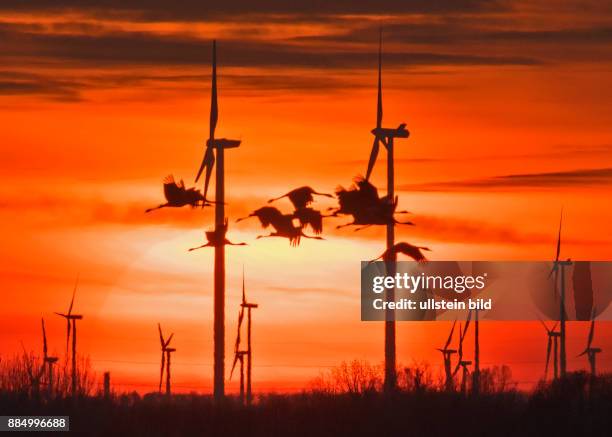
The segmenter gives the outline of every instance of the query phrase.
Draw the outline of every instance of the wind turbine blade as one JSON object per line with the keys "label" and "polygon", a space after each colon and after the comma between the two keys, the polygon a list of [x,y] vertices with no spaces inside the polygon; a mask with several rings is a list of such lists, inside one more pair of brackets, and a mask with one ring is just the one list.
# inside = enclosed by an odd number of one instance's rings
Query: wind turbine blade
{"label": "wind turbine blade", "polygon": [[448,338],[444,348],[446,350],[450,344],[452,340],[452,338],[457,321],[456,319],[453,324]]}
{"label": "wind turbine blade", "polygon": [[594,332],[595,322],[594,318],[591,322],[591,324],[588,338],[587,349],[591,348],[591,346],[594,336]]}
{"label": "wind turbine blade", "polygon": [[166,341],[164,345],[164,347],[167,347],[172,339],[174,334],[172,332],[171,334]]}
{"label": "wind turbine blade", "polygon": [[243,267],[242,284],[242,303],[245,304],[246,304],[245,289],[245,280],[244,269],[244,265]]}
{"label": "wind turbine blade", "polygon": [[160,341],[162,348],[164,347],[165,343],[163,336],[161,326],[159,322],[158,325],[158,329]]}
{"label": "wind turbine blade", "polygon": [[195,179],[196,184],[199,180],[203,171],[207,166],[209,159],[210,161],[209,154],[212,150],[207,143],[204,156],[201,164],[199,168]]}
{"label": "wind turbine blade", "polygon": [[559,222],[558,237],[557,241],[556,254],[555,261],[557,262],[559,261],[561,245],[561,231],[562,225],[563,211],[563,207],[561,210],[560,220]]}
{"label": "wind turbine blade", "polygon": [[538,317],[539,320],[542,325],[548,334],[549,333],[551,332],[551,331],[547,326],[544,321],[540,318]]}
{"label": "wind turbine blade", "polygon": [[376,127],[381,129],[383,113],[382,96],[382,28],[380,29],[379,42],[378,65],[378,82],[377,105],[377,122]]}
{"label": "wind turbine blade", "polygon": [[380,147],[380,139],[376,136],[373,142],[371,153],[369,160],[367,169],[366,174],[366,180],[369,180],[370,177],[378,155]]}
{"label": "wind turbine blade", "polygon": [[233,375],[233,371],[234,371],[236,365],[239,358],[239,357],[238,353],[235,353],[235,354],[231,370],[229,380],[231,380]]}
{"label": "wind turbine blade", "polygon": [[78,286],[79,278],[79,274],[77,274],[77,276],[75,284],[73,291],[72,297],[68,311],[68,315],[70,315],[73,307],[76,291]]}
{"label": "wind turbine blade", "polygon": [[237,332],[235,344],[235,352],[238,352],[241,340],[241,326],[244,316],[244,308],[241,307],[239,313],[237,329]]}
{"label": "wind turbine blade", "polygon": [[71,326],[70,319],[67,318],[67,330],[66,349],[66,357],[68,357],[69,349],[69,343],[71,332]]}
{"label": "wind turbine blade", "polygon": [[205,181],[204,190],[203,194],[205,199],[207,199],[207,193],[210,182],[211,177],[215,162],[215,157],[212,145],[206,149],[207,150],[205,158],[208,162],[206,166]]}
{"label": "wind turbine blade", "polygon": [[466,324],[465,324],[462,336],[462,342],[464,337],[465,337],[471,321],[471,318],[472,312],[470,311],[466,320]]}
{"label": "wind turbine blade", "polygon": [[43,339],[43,353],[45,360],[47,357],[47,343],[45,325],[44,318],[41,318],[42,327]]}
{"label": "wind turbine blade", "polygon": [[162,354],[161,365],[160,374],[159,391],[161,391],[162,384],[163,380],[163,375],[165,368],[165,352],[166,351],[162,350]]}
{"label": "wind turbine blade", "polygon": [[550,359],[551,350],[552,344],[552,337],[549,336],[547,344],[546,362],[545,367],[545,373],[544,377],[546,380]]}
{"label": "wind turbine blade", "polygon": [[211,91],[211,98],[210,121],[210,131],[209,138],[213,141],[218,118],[218,112],[217,89],[216,54],[216,40],[213,40],[212,59],[212,68]]}

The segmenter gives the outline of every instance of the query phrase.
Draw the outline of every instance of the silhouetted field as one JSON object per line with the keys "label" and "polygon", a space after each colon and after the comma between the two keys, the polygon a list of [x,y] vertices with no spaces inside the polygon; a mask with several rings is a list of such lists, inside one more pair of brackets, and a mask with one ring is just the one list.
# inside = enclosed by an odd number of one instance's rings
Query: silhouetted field
{"label": "silhouetted field", "polygon": [[94,435],[144,435],[305,436],[425,435],[430,436],[467,435],[478,436],[610,435],[612,423],[612,374],[593,379],[585,373],[572,373],[566,381],[540,385],[530,394],[512,390],[483,394],[478,397],[464,396],[456,392],[449,393],[430,388],[399,392],[391,396],[384,396],[377,391],[354,393],[335,393],[311,391],[295,395],[263,395],[250,407],[244,407],[231,397],[222,405],[215,405],[210,397],[197,395],[176,395],[172,396],[127,394],[106,398],[86,395],[77,399],[63,398],[37,401],[26,393],[4,391],[0,393],[0,411],[4,414],[69,415],[72,429]]}

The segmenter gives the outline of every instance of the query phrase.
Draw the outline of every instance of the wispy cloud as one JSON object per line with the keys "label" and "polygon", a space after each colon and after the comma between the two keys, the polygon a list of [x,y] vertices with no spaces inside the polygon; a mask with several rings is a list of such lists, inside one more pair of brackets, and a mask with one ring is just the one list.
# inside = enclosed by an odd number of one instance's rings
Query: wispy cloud
{"label": "wispy cloud", "polygon": [[523,189],[544,189],[564,187],[584,187],[607,186],[612,184],[612,168],[600,168],[598,169],[582,169],[554,172],[517,174],[498,176],[482,179],[436,182],[400,186],[399,189],[405,191],[441,191],[445,192],[460,191],[489,191]]}

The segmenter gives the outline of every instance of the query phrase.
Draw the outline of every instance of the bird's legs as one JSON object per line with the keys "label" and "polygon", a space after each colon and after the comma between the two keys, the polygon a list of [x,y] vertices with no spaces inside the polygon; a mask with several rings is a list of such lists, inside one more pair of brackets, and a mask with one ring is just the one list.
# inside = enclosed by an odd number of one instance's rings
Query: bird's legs
{"label": "bird's legs", "polygon": [[324,238],[320,236],[313,236],[307,235],[302,232],[300,236],[303,237],[307,238],[312,239],[324,240]]}
{"label": "bird's legs", "polygon": [[146,211],[145,209],[145,213],[148,213],[155,210],[163,208],[169,206],[167,202],[166,204],[160,204],[159,206],[147,209]]}
{"label": "bird's legs", "polygon": [[395,224],[409,225],[414,225],[412,226],[416,225],[412,222],[411,221],[401,222],[394,219],[393,220]]}
{"label": "bird's legs", "polygon": [[188,251],[192,251],[206,247],[209,247],[214,246],[209,242],[205,244],[197,247],[190,248]]}
{"label": "bird's legs", "polygon": [[248,244],[244,242],[238,243],[233,243],[229,241],[226,240],[224,244],[226,245],[239,246],[244,246]]}
{"label": "bird's legs", "polygon": [[351,222],[349,223],[344,224],[340,225],[338,225],[337,224],[336,229],[338,229],[349,226],[354,225],[355,225],[355,222]]}
{"label": "bird's legs", "polygon": [[367,228],[373,225],[371,224],[367,224],[367,225],[357,228],[354,229],[354,232],[356,232]]}

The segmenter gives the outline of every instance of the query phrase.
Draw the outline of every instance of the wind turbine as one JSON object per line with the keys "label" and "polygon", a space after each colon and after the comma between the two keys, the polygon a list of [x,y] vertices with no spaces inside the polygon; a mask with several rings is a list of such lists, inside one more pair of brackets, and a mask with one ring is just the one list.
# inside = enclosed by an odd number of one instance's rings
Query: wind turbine
{"label": "wind turbine", "polygon": [[76,353],[77,337],[76,320],[83,320],[83,315],[73,314],[72,311],[74,305],[74,301],[79,279],[77,276],[70,304],[67,313],[63,313],[55,312],[55,314],[65,318],[67,323],[66,357],[68,359],[68,348],[70,341],[71,331],[72,329],[72,340],[71,385],[72,396],[75,397],[77,390],[77,374]]}
{"label": "wind turbine", "polygon": [[[211,175],[216,161],[217,167],[216,171],[215,198],[215,230],[220,236],[225,225],[225,215],[224,206],[225,198],[224,161],[224,149],[229,148],[237,148],[242,141],[222,138],[215,139],[215,131],[218,119],[217,82],[216,41],[213,41],[212,52],[211,104],[210,115],[209,134],[202,163],[198,171],[195,181],[197,182],[205,169],[205,176],[203,197],[206,198]],[[223,400],[224,394],[225,324],[224,326],[225,298],[225,245],[216,245],[215,249],[214,268],[214,396],[217,401]]]}
{"label": "wind turbine", "polygon": [[591,374],[593,377],[596,376],[596,354],[602,352],[602,348],[592,348],[592,342],[594,337],[595,319],[595,309],[593,309],[590,328],[588,338],[587,345],[585,349],[579,356],[587,355],[591,370]]}
{"label": "wind turbine", "polygon": [[441,352],[443,356],[444,369],[445,373],[445,387],[446,391],[451,391],[453,386],[453,374],[451,370],[451,360],[452,354],[458,353],[456,349],[449,349],[450,344],[452,340],[453,335],[457,321],[455,320],[453,324],[448,338],[443,348],[436,349]]}
{"label": "wind turbine", "polygon": [[171,353],[176,351],[176,349],[168,347],[173,337],[173,333],[165,340],[162,331],[161,326],[158,322],[158,328],[161,347],[162,354],[161,357],[160,380],[159,383],[159,391],[161,394],[163,380],[164,370],[166,370],[166,394],[169,395],[171,394],[171,385],[170,381],[171,371]]}
{"label": "wind turbine", "polygon": [[[376,126],[371,132],[374,136],[372,148],[366,173],[366,180],[369,180],[380,149],[380,142],[384,145],[387,151],[387,197],[391,203],[395,197],[394,192],[394,138],[408,138],[409,133],[404,122],[396,128],[382,128],[383,113],[382,90],[382,28],[379,37],[378,72],[377,115]],[[394,310],[387,309],[387,315],[385,323],[385,373],[384,388],[387,393],[395,390],[397,381],[396,368],[395,314]],[[394,246],[394,222],[387,223],[386,241],[387,251]],[[396,254],[391,251],[385,259],[388,263],[388,275],[395,276],[395,269]],[[386,289],[386,301],[395,301],[395,289]]]}
{"label": "wind turbine", "polygon": [[474,311],[474,369],[472,377],[472,392],[475,396],[479,395],[480,391],[480,355],[479,332],[479,311],[477,307]]}
{"label": "wind turbine", "polygon": [[459,330],[459,339],[458,358],[458,362],[453,373],[453,378],[461,367],[462,371],[461,388],[461,392],[464,396],[467,391],[467,380],[469,373],[468,366],[473,362],[463,359],[463,342],[466,336],[469,326],[471,319],[472,312],[469,310],[468,317],[464,326],[463,330],[460,323]]}
{"label": "wind turbine", "polygon": [[41,370],[41,374],[44,373],[45,367],[47,371],[47,389],[49,398],[51,398],[53,394],[53,366],[58,362],[58,357],[50,356],[48,354],[47,340],[46,336],[45,323],[44,318],[41,319],[42,324],[43,344],[43,366]]}
{"label": "wind turbine", "polygon": [[562,226],[563,210],[561,210],[559,225],[555,259],[549,278],[554,274],[554,292],[556,297],[558,284],[558,276],[560,272],[561,277],[560,302],[559,316],[560,326],[560,375],[563,379],[566,375],[566,321],[565,298],[565,268],[571,266],[572,262],[569,258],[565,261],[560,261],[561,243],[561,232]]}
{"label": "wind turbine", "polygon": [[238,317],[237,333],[235,342],[234,353],[234,359],[232,367],[230,374],[230,381],[231,379],[237,362],[240,362],[240,400],[241,404],[244,404],[245,397],[244,376],[244,358],[248,351],[240,350],[241,336],[241,328],[242,322],[244,318],[244,307],[241,306]]}
{"label": "wind turbine", "polygon": [[544,378],[546,380],[548,372],[548,368],[550,361],[551,349],[553,354],[553,359],[554,379],[556,380],[558,377],[558,342],[560,335],[559,331],[555,331],[557,324],[556,322],[550,330],[547,325],[542,321],[541,322],[547,333],[548,338],[547,345],[546,360]]}
{"label": "wind turbine", "polygon": [[[247,302],[244,281],[244,269],[242,272],[242,301],[240,304],[240,312],[238,318],[238,333],[236,337],[236,345],[234,351],[234,363],[232,366],[232,373],[238,359],[240,362],[240,371],[241,375],[240,392],[241,400],[243,395],[243,379],[242,374],[244,370],[243,366],[244,354],[247,358],[246,391],[246,397],[247,405],[250,405],[253,400],[253,395],[251,383],[251,371],[253,367],[253,349],[251,343],[251,310],[260,306],[255,303],[251,303]],[[240,351],[240,328],[244,314],[245,308],[247,313],[247,347],[246,351]]]}

